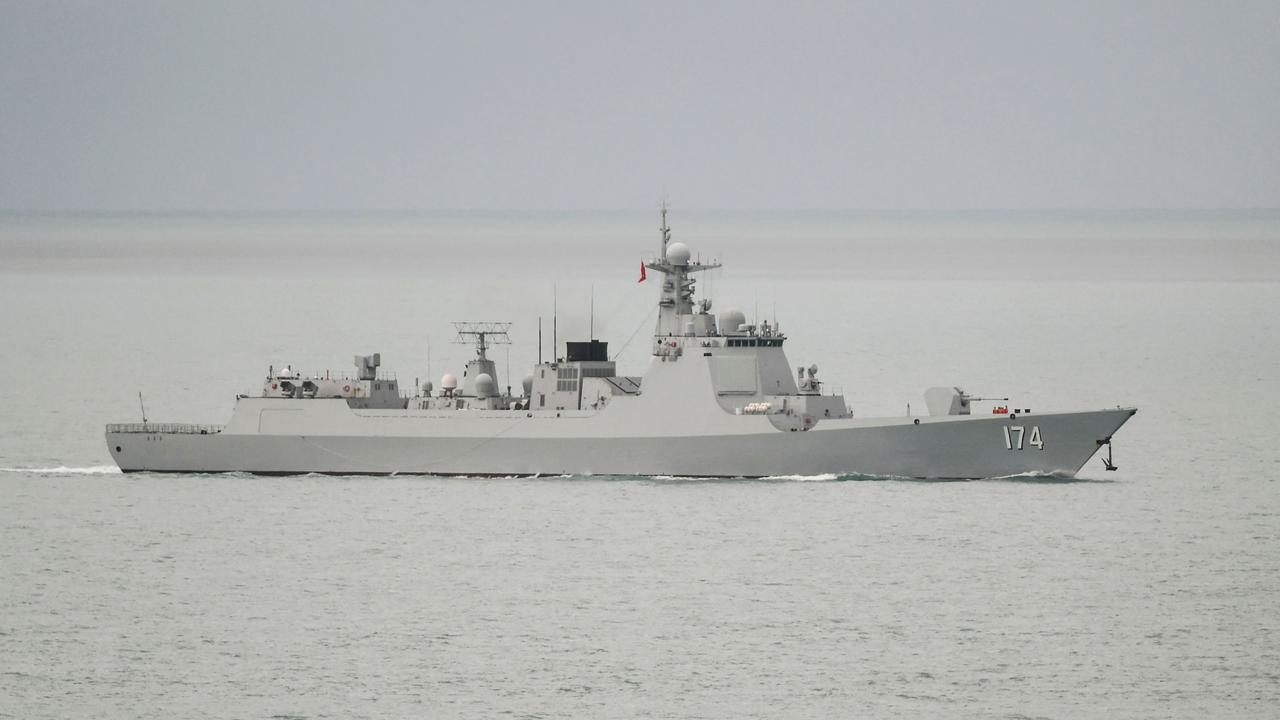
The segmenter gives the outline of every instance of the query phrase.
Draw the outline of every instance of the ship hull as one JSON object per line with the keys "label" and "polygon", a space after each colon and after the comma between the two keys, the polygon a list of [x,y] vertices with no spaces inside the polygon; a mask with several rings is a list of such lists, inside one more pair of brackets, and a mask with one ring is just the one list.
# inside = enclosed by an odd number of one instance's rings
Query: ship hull
{"label": "ship hull", "polygon": [[513,414],[508,418],[494,415],[459,434],[455,423],[432,419],[366,415],[366,423],[321,422],[297,432],[264,432],[262,419],[250,432],[234,427],[208,434],[175,432],[106,432],[107,446],[123,471],[195,473],[240,472],[259,474],[446,475],[475,476],[604,475],[743,477],[842,475],[969,479],[1023,474],[1073,476],[1136,411],[1130,408],[1015,416],[1010,415],[824,420],[808,431],[781,432],[760,419],[739,417],[747,432],[725,432],[718,426],[703,434],[620,436],[575,434],[575,418]]}

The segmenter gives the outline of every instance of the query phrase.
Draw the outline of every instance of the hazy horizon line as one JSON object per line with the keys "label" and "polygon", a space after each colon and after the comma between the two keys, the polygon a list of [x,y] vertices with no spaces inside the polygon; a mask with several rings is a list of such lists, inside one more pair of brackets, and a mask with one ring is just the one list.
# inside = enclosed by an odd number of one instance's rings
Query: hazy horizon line
{"label": "hazy horizon line", "polygon": [[[17,217],[311,217],[399,217],[503,216],[627,216],[655,214],[660,210],[656,203],[653,208],[599,209],[550,208],[546,209],[487,209],[477,208],[455,209],[337,209],[75,209],[43,210],[0,208],[0,216],[12,218]],[[1251,207],[1207,207],[1185,208],[1153,207],[1101,207],[917,208],[801,209],[789,208],[739,209],[669,206],[672,215],[689,214],[738,216],[765,215],[891,216],[909,215],[938,216],[1010,214],[1027,215],[1108,215],[1123,213],[1178,215],[1280,213],[1280,207],[1261,206]]]}

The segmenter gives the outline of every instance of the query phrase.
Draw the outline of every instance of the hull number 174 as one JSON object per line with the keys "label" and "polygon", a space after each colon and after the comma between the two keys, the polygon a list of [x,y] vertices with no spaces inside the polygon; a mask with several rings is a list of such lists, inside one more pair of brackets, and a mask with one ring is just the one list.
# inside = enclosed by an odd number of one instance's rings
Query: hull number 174
{"label": "hull number 174", "polygon": [[1044,444],[1038,426],[1032,426],[1028,435],[1026,426],[1003,426],[1004,442],[1008,450],[1023,450],[1025,446],[1035,447],[1040,450],[1044,450]]}

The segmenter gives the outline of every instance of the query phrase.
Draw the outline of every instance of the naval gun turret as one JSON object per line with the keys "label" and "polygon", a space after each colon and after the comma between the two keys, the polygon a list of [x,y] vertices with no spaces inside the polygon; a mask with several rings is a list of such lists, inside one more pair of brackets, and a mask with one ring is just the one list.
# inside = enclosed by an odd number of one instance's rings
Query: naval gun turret
{"label": "naval gun turret", "polygon": [[[925,391],[924,395],[929,414],[933,416],[948,415],[971,415],[971,403],[986,401],[1008,401],[1009,398],[991,398],[979,397],[968,394],[958,387],[932,387]],[[1000,410],[998,408],[995,413],[999,414]]]}

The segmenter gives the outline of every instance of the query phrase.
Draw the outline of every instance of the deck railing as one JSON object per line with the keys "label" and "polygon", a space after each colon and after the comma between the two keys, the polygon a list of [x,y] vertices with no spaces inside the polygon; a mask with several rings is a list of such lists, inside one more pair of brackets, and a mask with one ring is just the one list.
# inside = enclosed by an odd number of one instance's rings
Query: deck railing
{"label": "deck railing", "polygon": [[221,425],[173,423],[125,423],[123,424],[108,424],[105,429],[109,433],[144,433],[167,434],[215,434],[221,432],[225,426]]}

